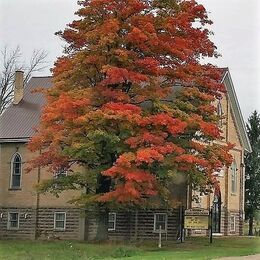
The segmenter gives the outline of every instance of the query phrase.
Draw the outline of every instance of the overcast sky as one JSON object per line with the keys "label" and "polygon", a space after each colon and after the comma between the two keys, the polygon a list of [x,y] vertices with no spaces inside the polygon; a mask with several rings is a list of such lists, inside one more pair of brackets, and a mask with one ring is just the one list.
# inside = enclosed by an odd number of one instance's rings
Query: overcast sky
{"label": "overcast sky", "polygon": [[[210,29],[215,33],[213,39],[222,57],[212,62],[222,67],[229,67],[243,115],[246,120],[253,110],[260,112],[260,53],[259,49],[260,43],[260,0],[198,0],[198,2],[203,4],[209,12],[210,17],[214,23]],[[66,24],[72,21],[74,17],[74,13],[77,9],[76,0],[0,0],[0,48],[6,45],[11,49],[19,45],[23,53],[23,60],[29,59],[34,49],[41,49],[45,50],[49,53],[48,57],[50,68],[54,61],[61,53],[63,43],[53,33],[64,28]],[[49,68],[40,74],[43,75],[50,75]]]}

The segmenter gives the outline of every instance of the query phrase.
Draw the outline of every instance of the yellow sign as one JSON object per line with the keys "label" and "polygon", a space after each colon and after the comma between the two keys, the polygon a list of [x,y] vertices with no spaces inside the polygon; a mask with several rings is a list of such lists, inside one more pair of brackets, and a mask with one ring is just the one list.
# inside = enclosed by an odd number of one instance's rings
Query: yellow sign
{"label": "yellow sign", "polygon": [[204,215],[200,216],[185,216],[184,223],[184,228],[187,229],[208,229],[209,221],[209,217]]}

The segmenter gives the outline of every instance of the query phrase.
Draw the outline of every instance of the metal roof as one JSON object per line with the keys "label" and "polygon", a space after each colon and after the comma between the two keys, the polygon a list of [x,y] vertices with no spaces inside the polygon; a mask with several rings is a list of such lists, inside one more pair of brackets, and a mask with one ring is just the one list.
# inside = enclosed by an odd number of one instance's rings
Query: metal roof
{"label": "metal roof", "polygon": [[26,85],[24,89],[24,96],[22,100],[17,105],[11,104],[4,112],[0,117],[0,142],[24,142],[28,140],[34,133],[34,129],[39,123],[41,109],[45,102],[44,97],[42,93],[33,93],[32,91],[37,88],[49,88],[52,84],[51,77],[32,77]]}

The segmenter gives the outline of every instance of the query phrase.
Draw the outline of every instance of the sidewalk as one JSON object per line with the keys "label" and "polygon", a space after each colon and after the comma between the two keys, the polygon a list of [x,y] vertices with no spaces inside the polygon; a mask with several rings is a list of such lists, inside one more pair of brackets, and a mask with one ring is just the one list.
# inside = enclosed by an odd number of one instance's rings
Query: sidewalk
{"label": "sidewalk", "polygon": [[214,260],[245,260],[243,259],[248,260],[260,260],[260,254],[256,254],[258,255],[243,256],[235,257],[230,257],[218,258]]}

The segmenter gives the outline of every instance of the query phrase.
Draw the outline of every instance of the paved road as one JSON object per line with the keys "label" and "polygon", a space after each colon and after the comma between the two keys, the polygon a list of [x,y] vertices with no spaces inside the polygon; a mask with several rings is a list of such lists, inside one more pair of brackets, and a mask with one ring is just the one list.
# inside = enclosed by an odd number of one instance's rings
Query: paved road
{"label": "paved road", "polygon": [[245,256],[235,257],[229,257],[219,258],[215,260],[245,260],[243,259],[248,260],[260,260],[260,254],[256,254],[258,255]]}

